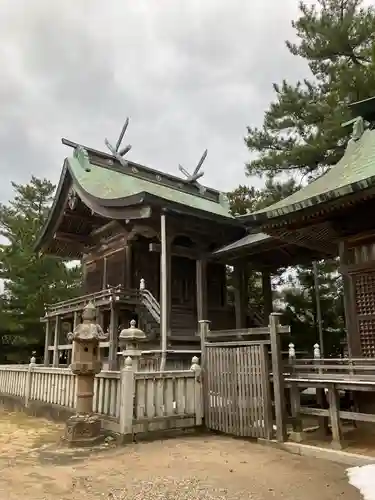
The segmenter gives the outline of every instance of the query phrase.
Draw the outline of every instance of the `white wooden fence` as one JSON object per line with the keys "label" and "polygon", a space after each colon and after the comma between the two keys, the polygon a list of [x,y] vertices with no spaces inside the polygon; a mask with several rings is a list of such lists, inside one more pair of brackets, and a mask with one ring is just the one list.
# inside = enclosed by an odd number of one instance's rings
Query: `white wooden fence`
{"label": "white wooden fence", "polygon": [[[202,424],[202,396],[198,358],[193,358],[193,363],[190,370],[159,372],[135,372],[131,358],[126,358],[122,371],[103,371],[96,376],[94,388],[93,412],[102,416],[104,427],[123,435],[169,429],[198,426]],[[32,363],[28,365],[0,365],[0,395],[7,395],[22,399],[25,407],[31,406],[33,401],[51,405],[74,409],[76,404],[76,378],[68,368],[41,367]]]}

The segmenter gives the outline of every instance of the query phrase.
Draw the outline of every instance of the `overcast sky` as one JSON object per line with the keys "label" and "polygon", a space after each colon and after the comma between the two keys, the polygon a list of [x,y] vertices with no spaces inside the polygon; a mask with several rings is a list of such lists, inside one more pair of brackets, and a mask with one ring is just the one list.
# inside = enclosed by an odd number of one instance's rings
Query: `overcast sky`
{"label": "overcast sky", "polygon": [[126,139],[134,146],[128,159],[171,173],[178,173],[179,162],[190,171],[199,159],[204,149],[208,147],[204,183],[225,191],[250,180],[245,178],[244,165],[249,156],[243,141],[247,125],[261,125],[264,112],[273,96],[272,82],[286,78],[292,82],[306,75],[303,63],[288,53],[284,41],[294,37],[290,22],[297,14],[297,0],[56,0],[2,0],[0,15],[1,42],[0,49],[1,76],[0,81],[0,139],[1,161],[0,201],[5,202],[11,195],[10,181],[26,182],[32,174],[57,182],[64,158],[71,151],[61,145],[61,136],[104,151],[104,137],[115,142],[127,115],[131,119]]}

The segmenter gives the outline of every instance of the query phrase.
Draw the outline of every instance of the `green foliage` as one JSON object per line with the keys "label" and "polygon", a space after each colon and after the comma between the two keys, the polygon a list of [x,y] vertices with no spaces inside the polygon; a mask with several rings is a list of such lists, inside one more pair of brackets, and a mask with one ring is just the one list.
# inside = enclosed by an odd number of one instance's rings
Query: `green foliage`
{"label": "green foliage", "polygon": [[[277,184],[274,179],[279,174],[295,174],[303,180],[310,181],[325,172],[341,158],[345,149],[351,129],[340,126],[352,117],[347,104],[374,96],[375,82],[375,10],[373,6],[365,6],[362,0],[318,0],[313,4],[300,2],[298,19],[292,22],[298,40],[294,43],[286,42],[288,50],[295,56],[301,58],[307,63],[310,73],[302,82],[289,82],[285,79],[279,84],[274,84],[275,98],[267,110],[261,127],[248,127],[245,140],[249,151],[256,154],[246,167],[247,174],[267,178],[265,190],[258,190],[241,186],[230,195],[233,212],[241,214],[258,209],[283,198],[298,188],[294,180]],[[297,348],[309,350],[318,339],[317,316],[312,266],[300,266],[287,275],[283,274],[284,285],[279,298],[285,307],[284,320],[292,326],[292,338]],[[340,350],[340,340],[344,334],[344,319],[341,278],[337,272],[337,262],[319,262],[319,290],[323,316],[323,325],[326,355]],[[259,285],[252,293],[259,294]]]}
{"label": "green foliage", "polygon": [[[315,291],[312,264],[308,266],[298,266],[292,269],[279,269],[272,277],[274,286],[281,290],[274,295],[280,301],[283,314],[283,323],[291,326],[292,334],[290,338],[284,337],[283,349],[287,350],[288,343],[293,342],[299,351],[308,351],[311,355],[313,345],[319,340]],[[318,280],[320,300],[322,312],[322,321],[325,355],[340,354],[340,340],[345,337],[344,324],[344,315],[341,276],[337,273],[337,261],[320,261],[318,265]],[[256,189],[252,187],[240,186],[228,195],[231,205],[232,213],[243,214],[268,206],[282,199],[296,191],[300,186],[292,179],[285,182],[278,182],[273,178],[268,178],[263,189]],[[260,272],[250,270],[248,286],[249,294],[249,307],[254,309],[261,313],[263,308],[263,298]],[[229,287],[233,284],[229,273],[228,279]]]}
{"label": "green foliage", "polygon": [[250,151],[257,154],[257,158],[248,163],[246,172],[250,175],[275,175],[281,172],[295,172],[312,177],[320,174],[338,162],[344,151],[351,130],[342,128],[341,124],[352,117],[346,104],[373,96],[375,85],[375,46],[374,42],[375,24],[375,11],[372,6],[364,7],[362,0],[318,0],[317,4],[312,6],[300,2],[300,17],[292,23],[297,33],[298,43],[285,42],[291,54],[304,59],[308,63],[311,73],[309,78],[295,84],[284,81],[280,84],[273,84],[276,96],[265,115],[262,128],[248,127],[245,141]]}
{"label": "green foliage", "polygon": [[47,180],[42,180],[32,177],[30,183],[23,185],[12,183],[15,197],[6,204],[0,204],[0,234],[5,242],[0,245],[0,277],[4,282],[4,289],[0,319],[5,330],[14,334],[17,343],[42,341],[44,328],[39,320],[44,314],[44,304],[70,298],[80,283],[80,273],[79,268],[67,268],[65,263],[50,256],[38,255],[34,252],[34,245],[37,237],[46,219],[48,211],[52,201],[54,186]]}
{"label": "green foliage", "polygon": [[[283,316],[285,324],[291,325],[291,337],[285,340],[293,342],[298,350],[306,350],[311,353],[313,344],[319,341],[317,309],[313,270],[312,266],[299,266],[284,278],[284,287],[281,293],[281,300],[286,304]],[[345,331],[344,310],[342,294],[342,280],[337,271],[337,261],[322,261],[317,264],[319,297],[322,314],[322,325],[324,344],[324,352],[325,356],[334,354],[338,355],[341,350],[340,340],[345,337]]]}
{"label": "green foliage", "polygon": [[272,177],[269,177],[266,181],[265,185],[263,189],[258,189],[241,185],[233,191],[227,194],[229,199],[232,214],[243,215],[247,213],[253,212],[277,202],[299,189],[299,186],[293,178],[285,182],[277,181]]}
{"label": "green foliage", "polygon": [[[299,351],[306,351],[311,355],[313,345],[319,341],[316,300],[312,265],[296,267],[288,270],[280,269],[273,276],[273,283],[280,291],[274,294],[280,302],[283,313],[283,323],[291,326],[292,336],[283,338],[283,349],[287,350],[289,342],[293,342]],[[323,261],[318,263],[318,279],[320,300],[322,312],[322,323],[325,355],[340,354],[340,340],[345,337],[344,328],[344,317],[341,276],[337,272],[337,261]],[[231,205],[232,213],[243,214],[268,206],[282,199],[296,191],[300,187],[292,178],[285,182],[279,182],[271,177],[266,180],[263,190],[252,187],[240,186],[228,195]],[[263,297],[260,272],[251,270],[249,274],[248,290],[249,294],[249,306],[262,314],[263,306]],[[232,287],[232,278],[229,272],[228,283]]]}
{"label": "green foliage", "polygon": [[[253,187],[240,186],[228,194],[232,214],[242,215],[270,205],[282,199],[296,191],[299,187],[293,178],[283,183],[272,178],[268,178],[263,189],[256,189]],[[261,273],[256,271],[249,266],[248,273],[249,277],[248,284],[249,306],[252,309],[263,315],[263,298]],[[233,303],[234,299],[232,277],[231,272],[228,271],[228,279],[229,301]],[[281,284],[282,275],[285,270],[281,269],[272,276],[274,284]]]}

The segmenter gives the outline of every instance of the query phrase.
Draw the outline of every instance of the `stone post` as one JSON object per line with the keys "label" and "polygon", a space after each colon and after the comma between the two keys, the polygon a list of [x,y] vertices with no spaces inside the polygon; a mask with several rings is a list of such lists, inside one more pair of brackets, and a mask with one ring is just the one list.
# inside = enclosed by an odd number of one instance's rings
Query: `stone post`
{"label": "stone post", "polygon": [[129,438],[132,439],[133,429],[133,409],[134,405],[135,373],[133,366],[133,360],[129,357],[124,358],[124,365],[120,372],[120,413],[119,417],[120,435],[123,441]]}
{"label": "stone post", "polygon": [[124,360],[130,357],[132,360],[133,370],[138,371],[139,366],[139,362],[141,355],[141,351],[138,344],[143,341],[147,340],[146,334],[140,329],[136,327],[136,321],[131,319],[130,323],[130,327],[121,331],[119,337],[119,345],[122,350],[121,354],[122,354]]}
{"label": "stone post", "polygon": [[35,352],[33,352],[30,361],[26,375],[25,392],[24,397],[25,395],[25,399],[24,402],[26,409],[29,405],[29,401],[31,396],[32,384],[32,376],[36,363]]}
{"label": "stone post", "polygon": [[199,360],[197,356],[192,357],[192,364],[190,370],[194,372],[195,375],[194,394],[195,422],[197,426],[201,426],[203,421],[203,397],[201,381],[201,368],[199,364]]}
{"label": "stone post", "polygon": [[76,327],[73,332],[68,334],[68,340],[73,342],[73,357],[71,367],[72,372],[77,376],[77,393],[76,414],[68,419],[66,425],[65,438],[69,446],[78,446],[91,445],[98,441],[101,437],[101,422],[98,416],[92,413],[93,403],[94,387],[95,375],[101,371],[102,365],[99,352],[99,342],[107,339],[107,334],[104,333],[100,325],[96,324],[96,310],[94,305],[90,302],[84,309],[82,315],[83,322]]}

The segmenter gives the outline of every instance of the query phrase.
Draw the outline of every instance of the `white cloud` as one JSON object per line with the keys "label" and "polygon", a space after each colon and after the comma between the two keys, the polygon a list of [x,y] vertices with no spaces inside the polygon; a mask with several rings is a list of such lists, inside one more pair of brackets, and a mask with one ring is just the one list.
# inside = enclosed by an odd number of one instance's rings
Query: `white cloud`
{"label": "white cloud", "polygon": [[283,41],[294,36],[290,23],[297,13],[297,0],[254,0],[248,3],[241,0],[187,0],[177,2],[173,0],[77,0],[73,2],[58,0],[3,0],[0,15],[1,34],[0,59],[2,74],[0,81],[0,101],[2,116],[0,124],[0,146],[2,151],[0,201],[6,201],[10,194],[10,181],[26,182],[33,173],[57,181],[66,152],[59,142],[62,136],[102,150],[104,137],[115,140],[126,116],[132,117],[127,139],[134,145],[129,159],[172,173],[177,173],[178,163],[192,169],[206,147],[210,150],[205,166],[205,183],[223,190],[234,188],[241,182],[246,182],[243,165],[249,156],[243,141],[247,125],[261,124],[263,113],[273,96],[272,83],[285,77],[293,81],[304,76],[304,65],[288,53]]}

